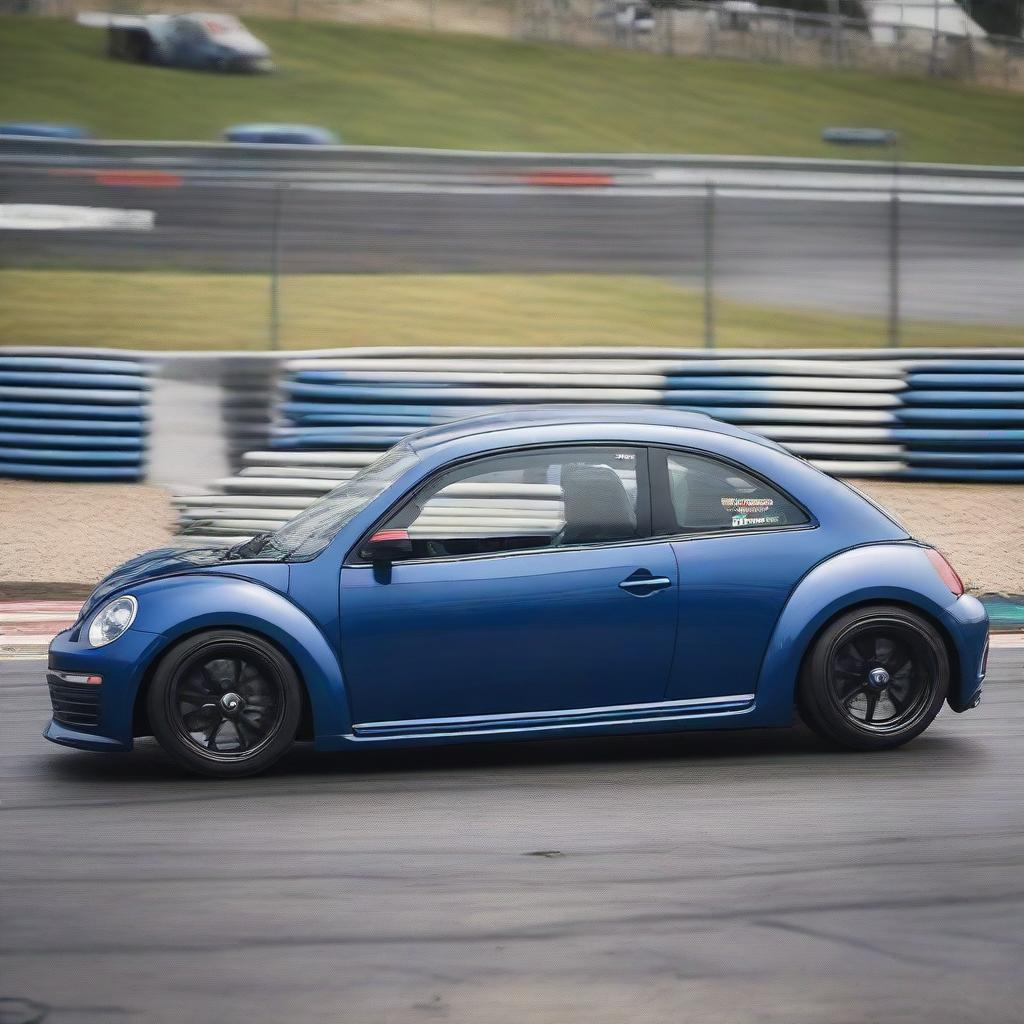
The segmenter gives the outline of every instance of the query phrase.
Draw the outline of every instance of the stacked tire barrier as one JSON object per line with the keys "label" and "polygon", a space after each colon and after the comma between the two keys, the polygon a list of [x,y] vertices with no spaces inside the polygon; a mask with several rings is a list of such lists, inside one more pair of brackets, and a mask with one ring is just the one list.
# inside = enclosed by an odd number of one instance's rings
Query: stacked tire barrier
{"label": "stacked tire barrier", "polygon": [[326,492],[353,475],[378,456],[376,451],[348,452],[287,452],[262,451],[247,453],[243,458],[243,466],[237,474],[213,482],[210,494],[178,497],[174,499],[179,515],[181,529],[191,541],[220,542],[276,529]]}
{"label": "stacked tire barrier", "polygon": [[38,350],[0,351],[0,476],[75,481],[136,481],[144,478],[151,367],[146,357],[100,350]]}
{"label": "stacked tire barrier", "polygon": [[965,358],[962,353],[949,358],[913,360],[906,366],[906,389],[902,395],[899,434],[907,467],[900,475],[912,479],[1024,482],[1024,357],[984,359],[975,355]]}
{"label": "stacked tire barrier", "polygon": [[269,450],[247,453],[239,474],[215,482],[212,494],[178,500],[186,532],[208,539],[233,538],[276,527],[408,433],[427,426],[509,405],[599,403],[655,405],[702,412],[771,437],[834,476],[1024,482],[1024,357],[1009,351],[838,351],[723,353],[616,350],[366,350],[309,354],[282,362],[279,401]]}

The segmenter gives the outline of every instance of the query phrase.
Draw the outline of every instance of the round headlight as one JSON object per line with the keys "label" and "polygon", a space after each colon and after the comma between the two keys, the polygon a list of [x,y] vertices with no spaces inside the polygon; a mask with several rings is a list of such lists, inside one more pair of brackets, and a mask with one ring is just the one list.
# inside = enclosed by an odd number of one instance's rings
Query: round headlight
{"label": "round headlight", "polygon": [[88,631],[88,639],[91,646],[96,647],[106,645],[120,637],[131,625],[137,613],[137,600],[131,596],[125,596],[116,599],[107,604],[94,617]]}

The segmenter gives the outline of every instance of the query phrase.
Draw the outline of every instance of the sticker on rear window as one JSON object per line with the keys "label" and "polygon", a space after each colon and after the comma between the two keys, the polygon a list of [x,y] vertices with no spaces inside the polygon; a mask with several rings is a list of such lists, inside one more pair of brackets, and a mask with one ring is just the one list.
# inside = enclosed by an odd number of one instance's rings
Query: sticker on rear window
{"label": "sticker on rear window", "polygon": [[781,516],[761,516],[751,515],[747,512],[742,510],[733,514],[732,519],[732,527],[743,527],[769,525],[778,525],[781,521]]}
{"label": "sticker on rear window", "polygon": [[760,509],[766,509],[774,506],[774,499],[770,498],[746,498],[722,497],[720,500],[723,507],[727,509],[739,509],[743,510]]}

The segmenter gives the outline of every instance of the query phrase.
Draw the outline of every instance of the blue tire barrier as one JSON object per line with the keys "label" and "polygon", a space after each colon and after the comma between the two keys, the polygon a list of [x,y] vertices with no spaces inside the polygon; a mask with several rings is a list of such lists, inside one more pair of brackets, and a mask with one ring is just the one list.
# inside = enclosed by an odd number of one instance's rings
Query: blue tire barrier
{"label": "blue tire barrier", "polygon": [[959,447],[972,457],[942,468],[984,469],[987,450],[1024,447],[1017,425],[1024,426],[1024,358],[1011,358],[1007,352],[918,351],[912,352],[803,353],[706,355],[630,350],[537,353],[508,350],[489,353],[454,350],[325,353],[286,362],[273,447],[295,451],[387,444],[408,430],[508,404],[593,401],[665,405],[708,414],[802,447],[822,464],[883,464],[901,474],[910,454]]}
{"label": "blue tire barrier", "polygon": [[403,415],[399,414],[348,412],[336,412],[338,413],[304,414],[293,418],[294,422],[303,426],[334,426],[367,424],[371,425],[406,426],[410,431],[444,422],[445,418],[429,413]]}
{"label": "blue tire barrier", "polygon": [[279,405],[278,412],[286,419],[293,422],[308,421],[336,415],[363,417],[429,417],[431,422],[436,422],[482,412],[496,410],[499,406],[487,405],[474,407],[435,405],[426,407],[409,404],[375,403],[361,403],[357,405],[340,405],[331,403],[286,401]]}
{"label": "blue tire barrier", "polygon": [[304,430],[293,433],[287,432],[283,429],[276,430],[272,436],[272,447],[276,449],[306,450],[310,449],[387,448],[408,434],[408,430],[402,427],[352,427],[347,429]]}
{"label": "blue tire barrier", "polygon": [[[118,435],[140,438],[144,435],[143,421],[126,421],[116,420],[106,421],[56,418],[51,420],[37,420],[33,429],[39,433],[58,433],[78,436],[94,434],[99,435]],[[16,431],[25,429],[26,421],[23,417],[0,415],[0,431],[12,430]]]}
{"label": "blue tire barrier", "polygon": [[1001,374],[982,373],[967,374],[910,373],[907,377],[907,384],[909,388],[964,390],[975,388],[983,389],[987,388],[1017,390],[1024,388],[1024,361],[1020,374],[1005,373]]}
{"label": "blue tire barrier", "polygon": [[4,371],[0,370],[0,385],[8,385],[65,388],[88,388],[119,389],[136,391],[148,387],[148,381],[142,376],[124,374],[120,375],[108,374]]}
{"label": "blue tire barrier", "polygon": [[901,422],[913,423],[958,424],[968,427],[989,424],[1004,424],[1010,426],[1024,423],[1024,408],[976,408],[972,409],[956,408],[935,408],[904,408],[895,413]]}
{"label": "blue tire barrier", "polygon": [[857,393],[888,393],[899,392],[906,386],[903,380],[894,378],[836,378],[777,376],[750,376],[738,375],[733,377],[723,376],[666,376],[664,385],[668,390],[707,389],[747,389],[755,391],[792,390],[812,391],[823,390]]}
{"label": "blue tire barrier", "polygon": [[0,476],[17,478],[75,482],[108,482],[112,481],[131,482],[139,481],[141,475],[138,467],[57,465],[33,465],[5,462],[0,459]]}
{"label": "blue tire barrier", "polygon": [[[247,465],[242,474],[217,484],[249,511],[245,522],[260,520],[260,497],[288,498],[289,480],[295,480],[296,510],[326,481],[345,478],[334,459],[351,454],[357,465],[412,431],[459,417],[516,405],[599,403],[653,405],[702,412],[765,434],[836,475],[870,475],[919,479],[1021,482],[1024,469],[1024,357],[1011,350],[772,351],[715,353],[650,349],[363,349],[267,358],[257,366],[251,354],[218,357],[228,363],[225,418],[257,417],[268,465]],[[0,474],[65,480],[140,479],[145,478],[153,360],[136,352],[31,349],[0,353]],[[303,453],[315,459],[306,480]]]}
{"label": "blue tire barrier", "polygon": [[959,358],[953,356],[943,359],[915,359],[910,362],[908,368],[911,373],[960,374],[989,373],[1024,373],[1024,358]]}
{"label": "blue tire barrier", "polygon": [[36,479],[96,481],[115,480],[138,480],[144,478],[148,431],[148,410],[151,379],[151,361],[136,356],[119,358],[101,352],[36,350],[23,352],[6,352],[0,355],[0,475]]}
{"label": "blue tire barrier", "polygon": [[[904,456],[910,468],[937,466],[949,469],[960,467],[967,469],[977,468],[978,456],[974,451],[930,451],[924,452],[911,449]],[[1024,468],[1024,452],[1007,452],[991,451],[984,454],[986,468],[994,469],[1019,467]]]}
{"label": "blue tire barrier", "polygon": [[347,478],[379,451],[419,428],[513,405],[604,402],[653,405],[702,412],[766,435],[835,475],[941,481],[1024,482],[1024,359],[1011,352],[897,351],[714,353],[649,350],[604,350],[366,349],[309,354],[284,361],[268,450],[245,455],[242,473],[217,482],[213,494],[177,499],[191,536],[226,543],[293,516],[328,487]]}
{"label": "blue tire barrier", "polygon": [[19,448],[76,449],[91,450],[132,451],[137,452],[143,449],[142,439],[138,437],[114,436],[91,436],[43,433],[22,433],[0,432],[0,449],[7,451]]}
{"label": "blue tire barrier", "polygon": [[4,460],[10,462],[24,462],[28,464],[71,463],[81,466],[104,464],[139,465],[141,461],[141,451],[105,451],[74,449],[17,448],[4,446],[2,450]]}
{"label": "blue tire barrier", "polygon": [[83,358],[87,358],[89,371],[100,374],[122,374],[133,375],[138,373],[140,363],[130,360],[113,360],[83,357],[76,358],[66,357],[40,357],[16,355],[8,356],[0,353],[0,371],[54,371],[62,373],[78,373],[83,371]]}
{"label": "blue tire barrier", "polygon": [[942,391],[917,389],[907,391],[902,397],[904,405],[955,406],[1012,406],[1016,404],[1024,405],[1024,379],[1022,379],[1022,387],[1016,390],[959,390]]}
{"label": "blue tire barrier", "polygon": [[101,404],[115,404],[136,405],[139,401],[138,393],[127,390],[103,389],[75,389],[5,386],[0,384],[0,401],[36,400],[57,403],[65,400]]}
{"label": "blue tire barrier", "polygon": [[59,417],[64,416],[83,417],[93,419],[143,422],[148,414],[145,406],[108,406],[93,404],[72,404],[38,403],[0,400],[0,414],[18,416],[23,415],[35,418]]}

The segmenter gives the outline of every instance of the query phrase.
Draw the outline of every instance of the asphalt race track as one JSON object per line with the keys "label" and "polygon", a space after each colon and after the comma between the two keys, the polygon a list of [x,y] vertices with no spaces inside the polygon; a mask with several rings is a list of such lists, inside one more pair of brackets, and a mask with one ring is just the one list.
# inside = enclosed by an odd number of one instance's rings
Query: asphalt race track
{"label": "asphalt race track", "polygon": [[[704,268],[704,201],[703,197],[578,190],[494,188],[452,192],[422,190],[396,191],[300,183],[284,192],[263,181],[188,180],[174,188],[104,185],[82,176],[46,176],[4,167],[0,176],[0,203],[65,204],[107,209],[154,211],[155,223],[151,231],[11,230],[0,232],[0,266],[93,269],[170,269],[261,272],[270,270],[275,202],[279,201],[277,238],[281,273],[346,272],[601,272],[654,274],[697,285]],[[888,202],[722,196],[717,200],[714,224],[714,273],[720,294],[747,301],[854,313],[884,313],[888,299]],[[1013,205],[947,202],[906,202],[901,208],[902,311],[905,316],[933,320],[950,318],[1013,324],[1024,322],[1022,264],[1024,228],[1024,201]]]}
{"label": "asphalt race track", "polygon": [[1024,744],[1024,647],[994,651],[986,699],[977,711],[959,717],[945,711],[925,736],[901,751],[867,756],[828,752],[802,730],[512,745],[344,756],[298,751],[266,778],[209,783],[184,777],[146,740],[133,755],[100,755],[57,749],[38,736],[48,708],[40,661],[0,663],[0,996],[0,1019],[90,1024],[144,1021],[255,1022],[542,1021],[833,1024],[1007,1024],[1021,1020],[1024,929]]}

